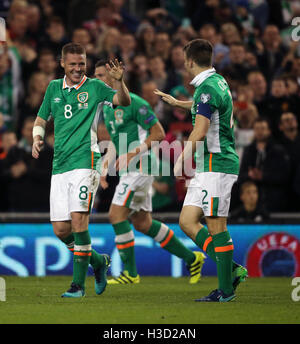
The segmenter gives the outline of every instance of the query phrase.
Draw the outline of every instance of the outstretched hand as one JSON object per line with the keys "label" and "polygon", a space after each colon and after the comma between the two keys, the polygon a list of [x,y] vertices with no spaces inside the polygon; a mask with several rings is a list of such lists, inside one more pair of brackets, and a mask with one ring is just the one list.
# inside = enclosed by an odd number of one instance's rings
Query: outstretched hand
{"label": "outstretched hand", "polygon": [[33,158],[37,159],[39,158],[39,154],[42,149],[44,145],[44,142],[41,140],[37,140],[33,142],[32,149],[32,154]]}
{"label": "outstretched hand", "polygon": [[122,62],[120,62],[116,59],[110,61],[106,64],[106,68],[108,72],[113,79],[117,81],[121,81],[123,78],[124,70],[125,68]]}
{"label": "outstretched hand", "polygon": [[155,88],[154,93],[157,95],[162,97],[162,100],[173,106],[176,106],[177,104],[177,100],[172,96],[161,91],[157,89],[156,90]]}

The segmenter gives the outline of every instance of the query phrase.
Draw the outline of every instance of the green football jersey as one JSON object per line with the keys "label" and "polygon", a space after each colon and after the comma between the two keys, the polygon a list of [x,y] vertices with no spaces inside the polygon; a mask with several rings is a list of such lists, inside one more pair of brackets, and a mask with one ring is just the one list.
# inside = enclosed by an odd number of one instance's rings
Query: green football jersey
{"label": "green football jersey", "polygon": [[[103,119],[112,141],[114,144],[118,155],[125,154],[137,147],[149,136],[150,129],[158,120],[151,107],[148,102],[135,94],[130,93],[131,100],[131,104],[126,107],[121,106],[113,107],[108,104],[103,104]],[[155,174],[158,168],[156,155],[153,151],[149,150],[142,155],[141,159],[137,162],[136,169],[146,174]]]}
{"label": "green football jersey", "polygon": [[233,123],[233,109],[232,98],[229,87],[225,79],[220,75],[216,73],[214,69],[210,69],[201,73],[193,79],[192,83],[196,88],[193,97],[194,101],[191,109],[193,126],[197,114],[201,114],[210,119],[210,126],[208,131],[204,140],[204,150],[196,151],[195,155],[196,167],[196,172],[220,172],[230,174],[239,174],[239,159],[235,149],[235,143]]}
{"label": "green football jersey", "polygon": [[90,79],[85,76],[80,83],[70,88],[66,85],[65,78],[51,81],[48,87],[42,104],[37,115],[47,121],[50,114],[54,120],[54,139],[55,137],[53,164],[52,174],[57,174],[76,169],[95,169],[100,158],[100,153],[97,141],[97,129],[101,107],[103,103],[112,103],[113,97],[116,92],[101,81],[96,79]]}

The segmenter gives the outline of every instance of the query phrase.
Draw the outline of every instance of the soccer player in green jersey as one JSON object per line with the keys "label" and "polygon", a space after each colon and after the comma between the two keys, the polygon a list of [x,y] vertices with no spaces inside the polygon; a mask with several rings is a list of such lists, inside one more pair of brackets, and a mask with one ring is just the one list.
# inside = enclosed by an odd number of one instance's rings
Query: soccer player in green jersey
{"label": "soccer player in green jersey", "polygon": [[106,65],[109,74],[115,81],[115,91],[99,80],[86,77],[86,56],[85,49],[79,44],[70,43],[63,46],[61,64],[65,72],[65,78],[51,81],[48,87],[43,101],[34,124],[32,154],[37,159],[42,148],[46,124],[49,116],[53,117],[55,141],[50,196],[50,217],[55,234],[74,252],[73,261],[73,280],[70,289],[61,296],[66,297],[81,297],[85,295],[85,281],[89,263],[93,266],[95,277],[95,292],[100,295],[104,290],[107,284],[106,275],[110,261],[109,255],[99,255],[91,246],[91,241],[88,229],[89,215],[99,183],[100,173],[95,169],[100,157],[100,153],[97,141],[97,128],[100,106],[103,102],[126,106],[131,103],[129,92],[123,80],[123,65],[116,60]]}
{"label": "soccer player in green jersey", "polygon": [[[158,90],[154,91],[165,101],[171,105],[190,109],[192,114],[193,130],[189,137],[186,147],[176,162],[174,169],[175,175],[179,176],[186,160],[195,152],[196,172],[189,185],[179,220],[182,230],[202,249],[216,262],[219,287],[207,296],[196,300],[202,302],[226,302],[232,300],[235,296],[235,290],[238,284],[246,278],[248,270],[232,261],[234,245],[227,229],[227,218],[230,204],[231,190],[233,185],[237,179],[239,171],[239,160],[235,150],[233,123],[233,108],[231,94],[226,80],[216,72],[212,65],[212,46],[208,41],[201,39],[195,39],[187,44],[184,48],[185,64],[186,69],[193,77],[191,83],[195,88],[193,101],[179,101],[171,96]],[[207,228],[201,225],[200,220],[205,215]]]}
{"label": "soccer player in green jersey", "polygon": [[[103,112],[104,122],[113,143],[109,145],[107,155],[102,163],[109,165],[116,152],[119,157],[116,163],[121,175],[119,183],[116,188],[109,212],[109,217],[115,232],[115,242],[125,269],[118,277],[108,280],[108,284],[128,284],[140,282],[140,277],[137,272],[134,248],[134,234],[130,224],[129,218],[136,230],[154,239],[162,248],[184,260],[190,272],[190,283],[193,284],[199,281],[205,256],[202,252],[193,252],[182,244],[168,226],[152,218],[152,201],[151,188],[154,179],[152,175],[155,169],[156,157],[153,150],[149,150],[151,143],[161,141],[165,135],[164,131],[148,102],[131,92],[131,106],[125,107],[121,106],[113,107],[108,104],[103,104]],[[104,61],[99,61],[95,68],[95,76],[114,88],[114,81],[106,70]],[[138,169],[129,170],[127,174],[122,173],[122,167],[126,167],[136,158]],[[108,187],[106,180],[107,169],[101,175],[100,185],[104,188]]]}

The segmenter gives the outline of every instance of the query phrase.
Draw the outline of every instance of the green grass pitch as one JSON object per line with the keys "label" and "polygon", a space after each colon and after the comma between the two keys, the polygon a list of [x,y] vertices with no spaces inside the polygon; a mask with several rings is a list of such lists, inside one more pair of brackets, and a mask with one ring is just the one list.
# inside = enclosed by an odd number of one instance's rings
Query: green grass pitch
{"label": "green grass pitch", "polygon": [[142,277],[141,284],[120,286],[108,286],[105,292],[98,297],[94,292],[93,286],[94,282],[93,277],[88,277],[86,285],[86,297],[79,299],[64,299],[59,296],[69,287],[71,276],[32,277],[24,278],[12,276],[5,276],[6,286],[6,302],[0,302],[0,324],[71,324],[75,323],[108,324],[206,324],[227,323],[260,324],[265,323],[300,324],[300,301],[294,302],[291,297],[293,287],[291,283],[292,278],[249,278],[238,287],[235,301],[220,304],[202,303],[195,303],[194,299],[206,295],[217,286],[217,279],[213,277],[205,277],[196,285],[188,285],[188,278],[154,277]]}

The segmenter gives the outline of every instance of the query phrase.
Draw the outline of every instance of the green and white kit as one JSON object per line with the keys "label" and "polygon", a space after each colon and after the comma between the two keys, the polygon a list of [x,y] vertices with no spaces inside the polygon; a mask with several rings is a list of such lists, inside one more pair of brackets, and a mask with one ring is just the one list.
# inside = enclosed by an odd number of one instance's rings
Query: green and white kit
{"label": "green and white kit", "polygon": [[[55,142],[50,197],[50,209],[52,221],[62,221],[70,219],[70,213],[74,211],[88,211],[91,209],[97,189],[100,175],[96,170],[99,163],[100,153],[97,141],[97,129],[101,107],[106,103],[112,104],[113,97],[116,92],[101,81],[96,79],[91,79],[84,76],[79,84],[69,87],[66,82],[66,78],[51,81],[48,87],[42,104],[37,115],[47,121],[50,115],[54,120],[54,130]],[[63,209],[61,209],[63,203]]]}
{"label": "green and white kit", "polygon": [[[150,133],[150,129],[158,120],[149,103],[137,95],[130,93],[131,101],[131,105],[125,107],[121,106],[113,107],[108,104],[103,104],[103,119],[112,141],[115,145],[116,151],[119,156],[133,150],[136,147],[143,143]],[[116,188],[112,203],[117,205],[124,206],[136,211],[142,209],[146,211],[152,211],[151,192],[151,188],[153,180],[153,172],[157,170],[158,166],[156,155],[151,149],[141,155],[140,159],[136,163],[133,170],[130,169],[128,173],[120,173],[121,177],[119,183]]]}
{"label": "green and white kit", "polygon": [[191,84],[195,86],[194,99],[191,111],[193,124],[197,115],[202,115],[206,117],[210,120],[210,126],[208,131],[204,140],[204,152],[198,151],[195,153],[196,171],[195,175],[191,181],[185,198],[184,205],[193,205],[202,208],[205,216],[228,216],[232,186],[237,179],[239,171],[239,159],[236,153],[235,148],[233,121],[233,110],[232,99],[229,87],[225,79],[220,75],[216,73],[214,67],[199,74],[192,80]]}

